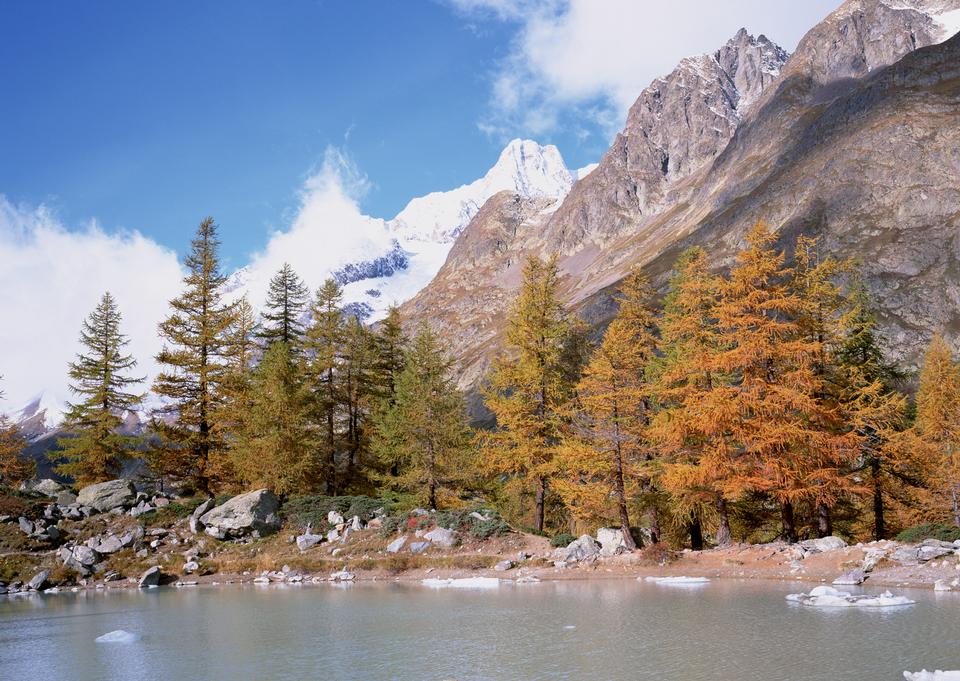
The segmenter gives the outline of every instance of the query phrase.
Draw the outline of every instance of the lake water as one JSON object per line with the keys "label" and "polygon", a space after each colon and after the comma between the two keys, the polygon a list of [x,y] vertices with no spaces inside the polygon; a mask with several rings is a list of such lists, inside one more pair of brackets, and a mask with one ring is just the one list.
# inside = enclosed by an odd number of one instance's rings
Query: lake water
{"label": "lake water", "polygon": [[[785,602],[784,594],[811,586],[785,583],[717,581],[701,587],[671,587],[624,579],[512,585],[483,590],[430,589],[418,584],[385,584],[168,588],[9,598],[0,600],[0,678],[12,681],[283,679],[458,681],[560,679],[652,680],[863,681],[902,680],[903,669],[960,668],[960,594],[896,590],[917,600],[917,605],[893,609],[816,609]],[[96,637],[119,628],[141,636],[133,643],[95,643]]]}

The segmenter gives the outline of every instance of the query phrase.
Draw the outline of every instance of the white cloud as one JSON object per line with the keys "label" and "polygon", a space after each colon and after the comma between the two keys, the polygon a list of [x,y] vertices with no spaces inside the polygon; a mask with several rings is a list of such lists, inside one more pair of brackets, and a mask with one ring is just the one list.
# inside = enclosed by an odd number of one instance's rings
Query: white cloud
{"label": "white cloud", "polygon": [[0,406],[0,411],[12,412],[22,407],[42,389],[46,403],[61,404],[70,397],[67,385],[67,366],[80,348],[77,340],[83,319],[94,309],[104,291],[109,290],[116,298],[123,317],[122,330],[131,339],[129,350],[139,362],[136,372],[153,376],[155,369],[153,358],[159,348],[156,326],[167,310],[168,300],[178,293],[182,273],[175,254],[135,231],[107,233],[93,221],[79,230],[68,230],[46,207],[15,206],[0,194],[0,320],[0,367],[6,399]]}
{"label": "white cloud", "polygon": [[327,148],[321,169],[307,179],[301,192],[299,208],[289,228],[272,233],[264,250],[253,255],[243,273],[250,302],[255,308],[263,305],[269,280],[284,263],[288,262],[314,292],[332,272],[347,264],[366,260],[386,253],[391,249],[392,239],[384,220],[363,215],[357,201],[370,189],[370,182],[343,150]]}
{"label": "white cloud", "polygon": [[804,33],[831,10],[838,0],[811,0],[804,2],[757,0],[672,0],[668,2],[626,0],[448,0],[448,4],[464,15],[508,22],[517,26],[508,55],[498,64],[493,77],[490,114],[480,129],[507,137],[518,135],[542,135],[574,120],[588,119],[607,135],[622,127],[629,106],[653,79],[672,70],[683,57],[715,50],[743,26],[755,34],[763,33],[790,51]]}

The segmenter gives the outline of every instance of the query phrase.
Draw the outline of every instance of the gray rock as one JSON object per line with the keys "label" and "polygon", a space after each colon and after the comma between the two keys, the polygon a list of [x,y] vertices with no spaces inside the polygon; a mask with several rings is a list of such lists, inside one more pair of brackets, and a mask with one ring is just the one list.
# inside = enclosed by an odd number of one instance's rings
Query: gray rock
{"label": "gray rock", "polygon": [[514,563],[510,560],[503,560],[496,563],[493,570],[500,571],[507,571],[514,568]]}
{"label": "gray rock", "polygon": [[99,561],[99,555],[91,548],[83,544],[70,547],[64,546],[58,551],[58,556],[65,566],[77,571],[84,575],[90,574],[94,565]]}
{"label": "gray rock", "polygon": [[608,556],[616,555],[627,551],[626,543],[621,528],[599,528],[597,531],[597,540],[601,547],[601,555]]}
{"label": "gray rock", "polygon": [[408,547],[408,550],[412,553],[417,554],[422,553],[428,549],[432,544],[428,541],[420,541],[416,542],[411,542]]}
{"label": "gray rock", "polygon": [[158,496],[153,499],[153,505],[157,508],[162,508],[167,506],[172,502],[166,497]]}
{"label": "gray rock", "polygon": [[350,525],[350,529],[354,531],[359,531],[363,529],[363,524],[358,515],[354,515],[351,520]]}
{"label": "gray rock", "polygon": [[30,491],[38,493],[48,497],[55,497],[60,493],[65,490],[64,486],[52,479],[47,478],[34,481],[21,483],[20,487],[21,491]]}
{"label": "gray rock", "polygon": [[341,536],[340,531],[334,528],[327,532],[326,538],[328,542],[333,542],[338,540]]}
{"label": "gray rock", "polygon": [[600,554],[601,546],[592,536],[584,534],[580,537],[569,544],[565,549],[561,549],[559,559],[567,563],[594,560]]}
{"label": "gray rock", "polygon": [[424,534],[424,538],[437,545],[444,548],[451,548],[455,546],[457,542],[457,537],[455,532],[449,529],[440,527],[436,527]]}
{"label": "gray rock", "polygon": [[396,553],[400,551],[406,543],[407,539],[407,535],[403,535],[393,540],[386,548],[387,553]]}
{"label": "gray rock", "polygon": [[29,536],[34,533],[35,529],[34,523],[26,518],[22,516],[18,518],[18,523],[20,531]]}
{"label": "gray rock", "polygon": [[303,552],[315,546],[323,541],[324,539],[323,535],[316,534],[312,534],[308,532],[308,533],[296,537],[296,543],[299,550]]}
{"label": "gray rock", "polygon": [[235,538],[249,535],[256,536],[266,536],[278,530],[281,523],[276,514],[279,507],[279,501],[273,493],[264,489],[237,496],[203,514],[199,519],[207,533],[218,538]]}
{"label": "gray rock", "polygon": [[141,501],[135,505],[129,512],[132,517],[138,517],[146,513],[157,510],[155,506],[146,501]]}
{"label": "gray rock", "polygon": [[200,518],[214,507],[216,501],[212,498],[208,498],[197,507],[191,515],[189,521],[190,531],[195,534],[203,530],[203,525],[200,520]]}
{"label": "gray rock", "polygon": [[356,576],[345,569],[340,571],[332,573],[330,577],[330,581],[353,581]]}
{"label": "gray rock", "polygon": [[831,551],[847,547],[847,543],[841,538],[834,536],[825,537],[798,542],[798,546],[808,553],[818,553]]}
{"label": "gray rock", "polygon": [[327,520],[329,524],[335,526],[344,523],[344,519],[342,515],[336,511],[332,510],[328,512]]}
{"label": "gray rock", "polygon": [[160,566],[152,566],[145,571],[138,582],[139,588],[144,588],[154,586],[158,586],[161,576]]}
{"label": "gray rock", "polygon": [[954,550],[952,543],[944,542],[933,539],[927,539],[922,542],[917,551],[917,559],[921,562],[925,562],[953,554]]}
{"label": "gray rock", "polygon": [[200,567],[198,561],[192,560],[185,563],[182,570],[183,574],[190,574],[196,572]]}
{"label": "gray rock", "polygon": [[887,551],[880,549],[867,549],[861,565],[862,568],[865,573],[870,573],[887,555]]}
{"label": "gray rock", "polygon": [[45,587],[50,574],[50,570],[41,570],[28,582],[27,587],[29,590],[40,591]]}
{"label": "gray rock", "polygon": [[833,581],[833,585],[858,585],[863,583],[866,578],[866,574],[863,568],[856,568],[840,576]]}
{"label": "gray rock", "polygon": [[889,555],[890,560],[901,564],[910,565],[914,565],[918,563],[918,546],[906,545],[898,548]]}
{"label": "gray rock", "polygon": [[88,541],[87,545],[99,554],[110,554],[118,552],[124,547],[120,537],[112,534],[95,537]]}
{"label": "gray rock", "polygon": [[136,490],[129,480],[119,479],[87,486],[80,490],[77,500],[80,505],[90,507],[100,512],[105,512],[130,506],[136,501]]}
{"label": "gray rock", "polygon": [[59,493],[56,498],[56,503],[60,506],[71,506],[77,502],[77,495],[70,491],[66,490]]}

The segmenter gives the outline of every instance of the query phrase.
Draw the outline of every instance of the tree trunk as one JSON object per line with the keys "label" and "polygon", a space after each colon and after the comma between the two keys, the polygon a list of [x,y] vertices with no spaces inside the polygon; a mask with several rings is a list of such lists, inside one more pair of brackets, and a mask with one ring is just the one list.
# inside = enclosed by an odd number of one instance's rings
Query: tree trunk
{"label": "tree trunk", "polygon": [[796,543],[798,539],[792,503],[788,501],[781,502],[781,514],[782,530],[781,539],[789,543]]}
{"label": "tree trunk", "polygon": [[655,544],[660,542],[661,537],[661,530],[659,520],[659,515],[656,506],[651,506],[648,510],[647,515],[649,524],[651,543]]}
{"label": "tree trunk", "polygon": [[732,537],[727,506],[727,501],[722,495],[718,497],[717,504],[719,519],[719,523],[716,535],[716,544],[721,547],[730,545],[732,542]]}
{"label": "tree trunk", "polygon": [[704,546],[702,527],[699,518],[692,518],[689,529],[692,550],[697,551],[703,550]]}
{"label": "tree trunk", "polygon": [[535,527],[536,531],[542,533],[544,528],[544,521],[545,503],[547,487],[547,480],[545,476],[539,476],[535,499]]}
{"label": "tree trunk", "polygon": [[437,506],[436,499],[436,484],[431,481],[429,488],[429,506],[431,510],[436,510]]}
{"label": "tree trunk", "polygon": [[882,486],[882,481],[880,459],[876,457],[871,460],[871,469],[873,481],[873,502],[874,524],[874,534],[875,540],[881,540],[885,538],[886,533],[884,513],[884,504]]}
{"label": "tree trunk", "polygon": [[621,526],[625,547],[630,551],[636,550],[637,547],[630,530],[630,523],[626,500],[622,455],[618,443],[616,458],[616,467],[615,490],[618,504]]}
{"label": "tree trunk", "polygon": [[818,528],[817,533],[820,538],[832,535],[832,522],[829,508],[824,502],[817,505],[818,521]]}

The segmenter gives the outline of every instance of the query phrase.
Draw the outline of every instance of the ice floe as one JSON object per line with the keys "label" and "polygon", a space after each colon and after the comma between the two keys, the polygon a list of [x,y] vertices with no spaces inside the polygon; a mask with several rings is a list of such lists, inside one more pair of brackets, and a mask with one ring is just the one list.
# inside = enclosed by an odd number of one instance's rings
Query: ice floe
{"label": "ice floe", "polygon": [[677,586],[692,586],[703,585],[709,583],[710,579],[706,577],[672,576],[664,577],[649,576],[644,579],[646,581],[664,585]]}
{"label": "ice floe", "polygon": [[893,607],[915,604],[913,600],[900,596],[895,596],[888,591],[878,595],[856,595],[838,590],[829,586],[817,586],[808,593],[800,593],[788,594],[785,598],[789,601],[811,606],[824,607]]}
{"label": "ice floe", "polygon": [[421,580],[422,585],[434,588],[462,588],[471,589],[494,588],[500,586],[500,581],[498,578],[486,577],[473,577],[471,578],[450,578],[446,579],[436,578],[429,578]]}
{"label": "ice floe", "polygon": [[908,681],[960,681],[960,671],[943,671],[939,670],[931,671],[924,670],[917,672],[904,671],[904,678]]}
{"label": "ice floe", "polygon": [[140,640],[140,635],[132,632],[127,631],[120,629],[122,630],[117,630],[111,631],[96,638],[95,641],[99,643],[132,643]]}

